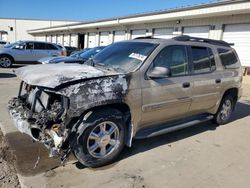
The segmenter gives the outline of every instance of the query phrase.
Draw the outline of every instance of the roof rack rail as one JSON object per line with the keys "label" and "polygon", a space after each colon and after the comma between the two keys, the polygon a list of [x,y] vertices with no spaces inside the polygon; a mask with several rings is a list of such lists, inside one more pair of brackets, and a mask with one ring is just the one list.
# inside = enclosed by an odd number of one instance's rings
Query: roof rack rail
{"label": "roof rack rail", "polygon": [[231,47],[232,46],[228,43],[224,41],[220,40],[216,40],[204,38],[193,37],[186,35],[183,35],[179,36],[172,38],[173,40],[180,41],[187,41],[202,42],[208,43],[210,44],[223,46],[227,47]]}
{"label": "roof rack rail", "polygon": [[133,39],[133,40],[140,39],[154,39],[154,37],[152,36],[145,36],[141,37],[138,37]]}

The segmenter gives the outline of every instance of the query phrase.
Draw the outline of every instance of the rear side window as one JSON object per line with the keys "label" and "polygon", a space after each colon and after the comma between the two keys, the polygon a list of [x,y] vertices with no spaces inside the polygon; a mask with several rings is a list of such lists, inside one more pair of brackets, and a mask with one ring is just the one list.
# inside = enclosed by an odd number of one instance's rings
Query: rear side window
{"label": "rear side window", "polygon": [[215,58],[213,53],[211,49],[209,47],[208,50],[210,61],[211,71],[214,71],[216,69]]}
{"label": "rear side window", "polygon": [[39,43],[35,42],[34,45],[34,49],[43,50],[47,49],[46,48],[45,43]]}
{"label": "rear side window", "polygon": [[52,44],[46,44],[46,49],[49,50],[59,50]]}
{"label": "rear side window", "polygon": [[225,49],[218,49],[219,56],[221,60],[221,62],[225,69],[226,68],[240,68],[240,63],[236,55],[233,50]]}
{"label": "rear side window", "polygon": [[192,46],[191,48],[193,61],[193,69],[195,74],[203,73],[207,73],[212,71],[215,70],[215,64],[214,55],[211,49],[210,48],[202,47],[196,47]]}

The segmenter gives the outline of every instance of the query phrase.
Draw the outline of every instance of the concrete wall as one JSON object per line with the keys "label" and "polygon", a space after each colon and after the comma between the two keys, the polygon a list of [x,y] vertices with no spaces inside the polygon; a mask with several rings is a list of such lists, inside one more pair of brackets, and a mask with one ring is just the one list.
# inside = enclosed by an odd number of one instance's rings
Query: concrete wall
{"label": "concrete wall", "polygon": [[[34,36],[31,35],[27,33],[27,30],[30,30],[39,28],[44,27],[48,27],[62,25],[74,23],[76,23],[77,22],[65,21],[61,21],[41,20],[36,20],[16,19],[10,19],[0,18],[0,31],[4,31],[8,32],[8,35],[7,42],[14,42],[20,40],[35,40]],[[13,31],[11,31],[11,26],[13,29]],[[1,37],[0,39],[1,41]]]}

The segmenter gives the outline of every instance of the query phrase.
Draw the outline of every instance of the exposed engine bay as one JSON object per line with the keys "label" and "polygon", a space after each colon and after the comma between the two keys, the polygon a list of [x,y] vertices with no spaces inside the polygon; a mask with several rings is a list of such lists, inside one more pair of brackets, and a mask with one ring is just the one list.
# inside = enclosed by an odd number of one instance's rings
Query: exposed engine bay
{"label": "exposed engine bay", "polygon": [[26,84],[27,83],[22,82],[20,88],[19,95],[8,102],[9,111],[14,122],[17,127],[21,132],[29,135],[36,141],[42,142],[50,151],[50,156],[61,154],[61,149],[68,136],[66,125],[64,124],[68,107],[68,99],[64,96],[59,95],[48,91],[39,87]]}

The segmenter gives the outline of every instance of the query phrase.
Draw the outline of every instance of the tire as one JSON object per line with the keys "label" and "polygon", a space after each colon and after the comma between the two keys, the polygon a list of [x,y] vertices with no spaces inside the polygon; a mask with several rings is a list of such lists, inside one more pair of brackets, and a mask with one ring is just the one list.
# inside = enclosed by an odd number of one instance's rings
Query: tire
{"label": "tire", "polygon": [[98,167],[106,165],[112,163],[120,153],[124,147],[126,131],[125,124],[122,117],[122,113],[117,110],[113,109],[105,109],[105,110],[94,112],[87,119],[85,123],[91,125],[86,128],[86,130],[78,137],[77,144],[74,150],[74,153],[79,162],[88,167]]}
{"label": "tire", "polygon": [[1,55],[0,58],[0,67],[5,68],[9,68],[13,65],[14,61],[12,57],[7,55]]}
{"label": "tire", "polygon": [[230,95],[226,95],[222,100],[218,110],[216,114],[214,116],[214,121],[216,124],[221,125],[227,124],[230,120],[231,115],[233,111],[235,103],[233,97]]}

